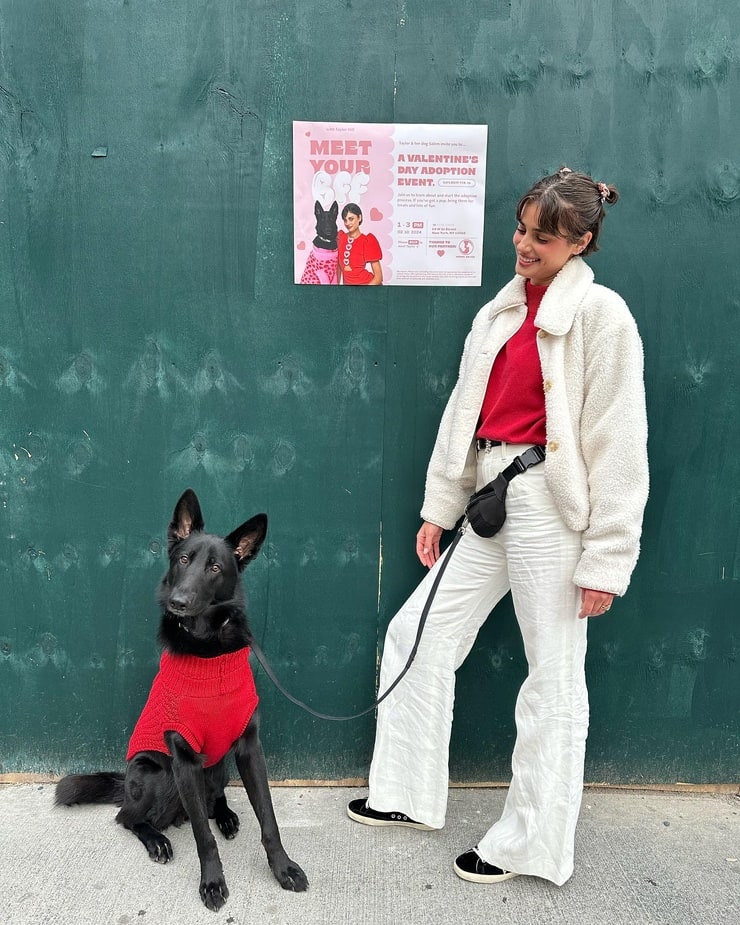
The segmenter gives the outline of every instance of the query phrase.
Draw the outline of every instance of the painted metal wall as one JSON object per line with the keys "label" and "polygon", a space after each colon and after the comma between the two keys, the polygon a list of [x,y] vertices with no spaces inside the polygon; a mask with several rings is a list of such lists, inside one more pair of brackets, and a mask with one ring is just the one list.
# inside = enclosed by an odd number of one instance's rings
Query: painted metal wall
{"label": "painted metal wall", "polygon": [[[412,555],[426,461],[472,315],[512,273],[512,212],[517,196],[533,179],[565,162],[619,186],[623,198],[606,219],[603,251],[591,260],[599,279],[625,295],[645,337],[651,433],[652,488],[641,560],[628,596],[591,627],[589,667],[593,711],[587,777],[625,782],[737,780],[740,719],[738,604],[738,216],[740,212],[740,49],[736,0],[375,0],[176,0],[0,0],[0,773],[117,766],[156,665],[154,588],[163,569],[165,527],[180,491],[190,484],[201,496],[209,528],[225,532],[259,509],[270,516],[269,546],[247,573],[253,628],[283,680],[299,696],[328,712],[354,712],[373,698],[378,645],[390,616],[422,574]],[[490,136],[483,287],[479,289],[331,289],[294,286],[291,281],[291,120],[488,123]],[[505,603],[489,621],[460,676],[452,761],[457,780],[507,777],[514,696],[526,668],[510,606]],[[372,742],[373,719],[337,726],[312,719],[281,699],[261,677],[266,747],[273,777],[334,778],[366,774]]]}

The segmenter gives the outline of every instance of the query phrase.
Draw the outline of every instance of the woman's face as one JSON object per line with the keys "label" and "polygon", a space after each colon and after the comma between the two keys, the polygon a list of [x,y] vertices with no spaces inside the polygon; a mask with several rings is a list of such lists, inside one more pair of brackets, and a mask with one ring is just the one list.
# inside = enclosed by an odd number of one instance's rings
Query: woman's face
{"label": "woman's face", "polygon": [[360,231],[361,217],[350,211],[349,210],[344,218],[344,224],[348,234],[351,236],[356,236]]}
{"label": "woman's face", "polygon": [[547,286],[573,255],[581,252],[592,238],[591,232],[587,232],[578,242],[572,243],[567,238],[544,233],[538,228],[539,207],[531,202],[526,204],[523,210],[513,238],[517,257],[515,269],[516,273],[530,280],[534,285]]}

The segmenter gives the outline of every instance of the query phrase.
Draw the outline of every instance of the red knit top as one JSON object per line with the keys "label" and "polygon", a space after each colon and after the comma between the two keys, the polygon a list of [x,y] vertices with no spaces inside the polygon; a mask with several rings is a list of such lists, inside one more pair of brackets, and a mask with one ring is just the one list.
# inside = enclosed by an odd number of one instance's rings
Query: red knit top
{"label": "red knit top", "polygon": [[540,359],[537,347],[534,320],[547,287],[534,285],[526,281],[527,315],[521,327],[506,343],[497,355],[493,364],[482,406],[476,436],[516,444],[545,444],[545,402]]}
{"label": "red knit top", "polygon": [[340,230],[338,234],[338,258],[342,273],[343,282],[347,285],[367,285],[373,280],[373,273],[366,268],[366,264],[382,260],[382,250],[376,237],[371,233],[361,234],[354,239],[350,239],[347,233]]}
{"label": "red knit top", "polygon": [[163,737],[166,730],[177,731],[195,751],[206,756],[205,767],[213,765],[222,759],[245,729],[259,703],[249,659],[249,651],[247,647],[225,655],[212,658],[177,655],[164,651],[161,657],[160,669],[153,682],[149,697],[133,731],[126,758],[127,762],[139,751],[151,750],[170,754]]}

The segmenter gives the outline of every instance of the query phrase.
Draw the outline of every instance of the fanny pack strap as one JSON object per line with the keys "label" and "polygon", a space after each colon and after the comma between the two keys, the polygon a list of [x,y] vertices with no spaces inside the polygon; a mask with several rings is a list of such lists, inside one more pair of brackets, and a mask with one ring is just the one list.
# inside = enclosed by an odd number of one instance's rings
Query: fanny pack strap
{"label": "fanny pack strap", "polygon": [[505,478],[507,482],[511,482],[513,478],[530,468],[544,461],[546,456],[544,447],[538,445],[534,445],[515,458],[511,464],[504,469],[500,474]]}

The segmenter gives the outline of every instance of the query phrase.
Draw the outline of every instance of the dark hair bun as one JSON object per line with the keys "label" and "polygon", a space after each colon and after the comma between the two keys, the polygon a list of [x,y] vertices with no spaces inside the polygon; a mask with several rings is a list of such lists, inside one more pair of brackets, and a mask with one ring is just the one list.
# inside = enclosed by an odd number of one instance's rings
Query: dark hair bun
{"label": "dark hair bun", "polygon": [[605,184],[607,190],[607,194],[604,200],[605,203],[611,205],[615,204],[619,200],[619,195],[618,191],[615,187],[611,185]]}

